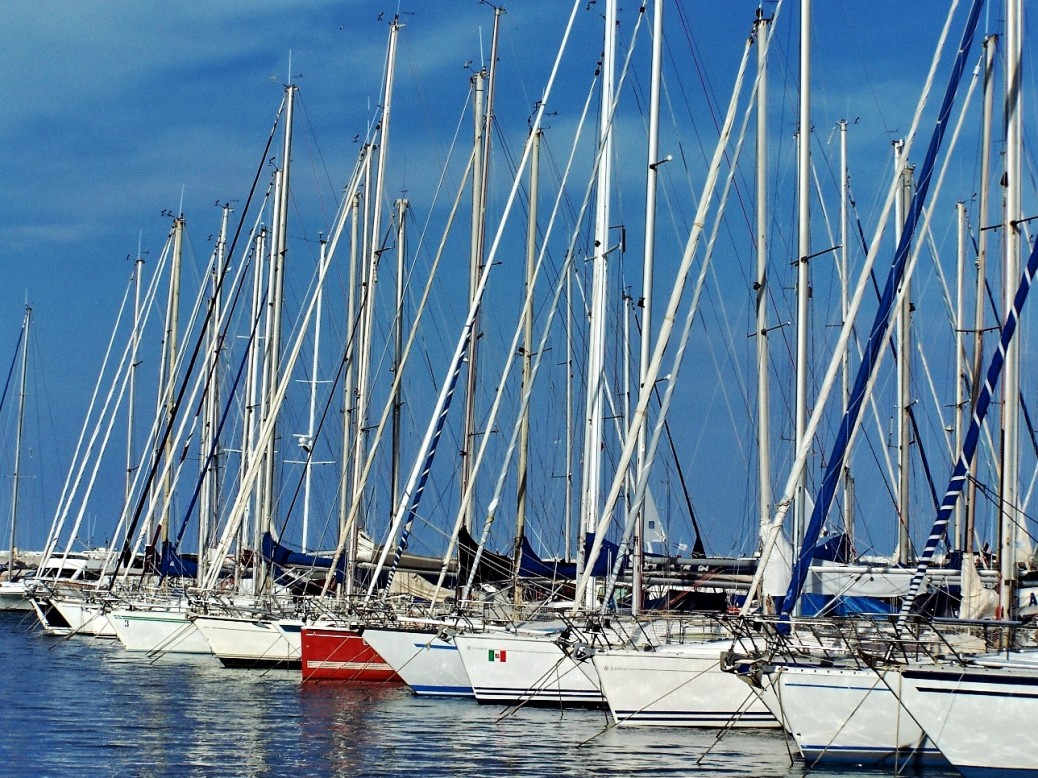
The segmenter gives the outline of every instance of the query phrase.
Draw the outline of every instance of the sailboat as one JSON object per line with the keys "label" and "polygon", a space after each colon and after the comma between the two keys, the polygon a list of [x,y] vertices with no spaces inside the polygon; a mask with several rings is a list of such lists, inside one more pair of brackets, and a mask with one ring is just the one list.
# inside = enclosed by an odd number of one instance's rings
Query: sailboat
{"label": "sailboat", "polygon": [[[985,416],[1006,365],[1006,405],[1015,405],[1016,385],[1008,383],[1014,334],[1038,265],[1038,249],[1033,250],[1022,274],[1013,260],[1019,244],[1008,237],[1018,231],[1019,200],[1007,195],[1006,216],[1007,278],[1020,278],[1018,287],[1007,284],[1005,318],[1000,331],[1000,341],[973,402],[972,417],[945,494],[896,620],[892,624],[848,622],[834,647],[833,656],[824,666],[804,652],[782,651],[782,635],[813,629],[809,622],[777,624],[774,649],[765,655],[733,657],[729,666],[754,683],[793,736],[805,758],[819,761],[894,762],[900,766],[916,759],[948,761],[963,774],[1035,774],[1038,764],[1030,750],[1019,746],[1027,737],[1023,729],[1036,713],[1030,691],[1035,681],[1033,648],[1021,647],[1015,621],[977,621],[973,600],[983,593],[970,555],[962,560],[962,618],[939,623],[916,619],[910,614],[937,548],[942,541],[973,464]],[[1006,8],[1010,72],[1016,72],[1020,23],[1019,4]],[[1015,547],[1011,541],[1000,546],[1004,580],[1015,580]],[[979,4],[973,4],[959,53],[966,52],[979,15]],[[1019,168],[1013,166],[1014,153],[1007,154],[1008,180],[1019,182]],[[1019,150],[1019,136],[1010,131],[1006,148]],[[1017,98],[1009,97],[1006,106],[1017,106]],[[1016,78],[1009,78],[1013,89],[1020,89]],[[1013,596],[1002,599],[1012,607]]]}
{"label": "sailboat", "polygon": [[18,407],[11,500],[8,550],[6,574],[0,582],[0,611],[32,611],[24,576],[15,572],[19,564],[16,542],[18,536],[17,531],[21,451],[23,424],[25,405],[29,330],[32,311],[30,307],[26,306],[19,337],[19,347],[21,351],[21,363]]}
{"label": "sailboat", "polygon": [[[190,595],[183,584],[191,566],[173,550],[174,546],[167,538],[158,554],[152,549],[153,568],[147,572],[152,576],[151,585],[123,591],[120,599],[111,606],[108,619],[124,649],[133,652],[143,652],[152,657],[183,654],[212,655],[211,648],[190,617],[197,595]],[[230,209],[226,203],[222,209],[221,225],[208,276],[212,278],[215,296],[224,266]],[[129,411],[127,450],[127,501],[133,492],[131,476],[134,470],[134,422],[136,383],[132,374],[128,403]],[[139,258],[136,263],[135,328],[134,349],[139,345],[140,288],[143,259]],[[210,338],[210,365],[216,362],[218,350],[211,345],[219,340],[217,335]],[[216,407],[211,390],[205,394],[207,411],[213,413]],[[176,364],[167,352],[167,375],[174,376]],[[219,315],[210,324],[210,334],[219,330]],[[179,264],[178,251],[174,248],[174,264]],[[172,326],[167,326],[167,331],[172,341]],[[170,311],[175,306],[171,294]]]}
{"label": "sailboat", "polygon": [[976,657],[965,663],[950,662],[910,665],[878,672],[882,682],[929,738],[941,755],[963,775],[1038,775],[1038,760],[1028,740],[1028,725],[1038,713],[1035,691],[1038,686],[1038,654],[1033,649]]}
{"label": "sailboat", "polygon": [[[776,727],[779,723],[753,693],[732,684],[733,679],[721,671],[719,657],[731,644],[730,629],[723,614],[716,617],[689,618],[669,624],[664,616],[657,625],[642,627],[648,638],[643,646],[616,644],[588,652],[600,678],[601,688],[615,723],[620,726]],[[694,223],[698,226],[706,222],[706,206],[712,199],[712,187],[716,184],[727,146],[731,139],[741,85],[753,46],[757,45],[758,65],[763,75],[768,31],[767,21],[757,15],[753,34],[747,39],[739,72]],[[683,263],[686,274],[700,234],[699,227],[690,234]],[[654,369],[659,372],[661,350],[666,347],[669,331],[663,328],[653,356]],[[664,320],[673,320],[683,280],[677,282]],[[759,102],[764,96],[763,77],[759,74],[755,89]],[[695,314],[694,301],[682,335],[682,345]],[[682,348],[679,347],[671,380],[675,378]],[[651,373],[643,380],[643,387],[656,379]],[[639,479],[643,479],[646,465],[641,464]],[[766,377],[766,362],[763,358],[762,378]],[[698,299],[702,276],[694,300]],[[759,569],[754,563],[749,572]]]}
{"label": "sailboat", "polygon": [[[485,261],[480,255],[466,318],[409,478],[396,502],[388,537],[376,555],[378,560],[365,572],[370,576],[366,594],[348,611],[303,629],[304,647],[319,628],[323,651],[304,657],[304,678],[321,677],[365,678],[372,672],[384,672],[383,666],[369,659],[373,645],[381,645],[401,675],[406,674],[413,689],[420,693],[472,694],[472,686],[462,662],[463,644],[469,632],[482,629],[505,609],[503,602],[484,602],[471,595],[474,571],[481,568],[478,558],[490,558],[481,543],[475,553],[477,560],[467,569],[458,570],[458,588],[463,590],[453,614],[440,607],[436,594],[453,585],[452,555],[471,496],[472,485],[488,435],[484,436],[463,490],[462,504],[449,547],[444,555],[430,614],[397,613],[388,603],[409,556],[405,553],[453,395],[470,345],[495,256],[501,246],[507,215],[516,198],[521,178],[513,179],[506,209]],[[519,165],[520,174],[532,156],[553,77],[540,104]],[[471,159],[485,161],[488,145],[478,142]],[[479,140],[489,136],[489,126],[477,122]],[[500,568],[510,571],[503,577],[511,579],[512,562],[504,561]],[[489,627],[497,638],[508,628]],[[466,543],[458,542],[459,555],[464,556]],[[491,64],[496,60],[496,45],[492,47]],[[508,615],[502,615],[501,624],[509,623]]]}
{"label": "sailboat", "polygon": [[1022,274],[1018,266],[1022,247],[1026,245],[1021,227],[1023,126],[1021,113],[1022,89],[1019,76],[1023,55],[1023,4],[1017,0],[1007,0],[1005,45],[1007,62],[1005,247],[1007,279],[1021,278],[1015,289],[1007,283],[1005,291],[1006,312],[999,342],[973,410],[973,417],[948,489],[919,563],[914,584],[929,561],[935,536],[946,526],[974,457],[979,429],[1001,375],[1005,377],[1003,420],[1005,436],[1004,495],[1007,503],[1001,528],[999,593],[1004,619],[994,622],[1000,650],[971,655],[928,657],[925,661],[901,664],[883,663],[875,667],[884,684],[952,766],[963,775],[1038,775],[1038,756],[1028,743],[1029,724],[1038,716],[1038,654],[1028,630],[1018,630],[1015,623],[1017,567],[1015,535],[1020,531],[1017,519],[1016,416],[1021,346],[1014,339],[1024,305],[1038,270],[1038,244],[1033,244]]}
{"label": "sailboat", "polygon": [[[495,628],[476,629],[453,636],[478,702],[605,707],[603,671],[623,676],[622,659],[630,648],[631,656],[640,656],[678,629],[720,638],[724,630],[710,631],[712,619],[666,618],[633,620],[612,612],[612,590],[628,559],[629,533],[625,533],[624,546],[606,551],[605,533],[623,487],[629,458],[641,433],[627,431],[624,459],[620,462],[604,507],[600,504],[601,458],[601,402],[606,390],[600,362],[592,347],[588,363],[587,428],[585,435],[583,530],[591,541],[575,580],[576,596],[554,611],[566,610],[556,624],[519,622]],[[597,279],[600,261],[613,250],[608,241],[609,209],[609,138],[615,104],[611,86],[604,89],[595,171],[597,175],[595,254]],[[709,174],[682,261],[682,269],[664,319],[672,323],[695,251],[735,116],[736,103],[733,99]],[[652,375],[647,370],[635,418],[643,418],[661,367],[664,338],[653,356]],[[747,693],[717,668],[720,646],[704,649],[710,653],[720,684],[745,698]],[[735,578],[756,568],[752,560],[727,560],[726,572]],[[701,566],[704,579],[726,560],[691,559],[685,574]],[[590,317],[592,328],[602,324],[602,296],[593,290]],[[607,40],[615,26],[615,7],[606,12]],[[694,575],[671,575],[670,580],[699,584]],[[601,68],[606,82],[612,79],[608,53]],[[605,581],[604,595],[588,582],[593,578]],[[603,334],[591,335],[590,343],[601,345]],[[651,569],[646,561],[634,573],[637,582],[639,572]],[[660,164],[653,156],[649,163],[650,171]],[[661,564],[659,571],[662,580],[669,577]],[[633,505],[628,515],[638,515],[638,506]],[[603,283],[594,279],[593,288]],[[732,561],[751,563],[743,566]]]}

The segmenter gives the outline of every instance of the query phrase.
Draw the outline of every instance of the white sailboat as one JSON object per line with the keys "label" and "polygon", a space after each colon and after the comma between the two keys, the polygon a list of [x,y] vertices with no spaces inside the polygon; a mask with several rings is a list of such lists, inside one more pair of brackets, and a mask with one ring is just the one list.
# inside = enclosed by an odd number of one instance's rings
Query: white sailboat
{"label": "white sailboat", "polygon": [[[730,675],[721,671],[720,658],[732,643],[717,621],[704,618],[673,642],[654,640],[642,647],[607,647],[593,651],[593,661],[614,720],[620,726],[755,727],[777,727],[778,723],[754,692],[738,688]],[[720,165],[732,134],[740,89],[753,45],[757,45],[759,74],[756,86],[759,114],[763,114],[764,74],[769,22],[758,16],[752,36],[747,40],[732,96],[695,220],[696,227],[689,238],[684,267],[695,250],[720,171]],[[649,375],[647,385],[651,386],[659,372],[661,351],[670,335],[667,328],[661,335],[653,356],[654,373]],[[669,323],[675,313],[683,280],[676,284],[665,318]],[[762,456],[762,481],[767,468],[766,450]],[[695,301],[686,323],[685,337],[696,307]],[[646,464],[640,462],[639,481],[644,479]],[[762,501],[767,504],[769,489],[762,489]],[[766,380],[766,361],[760,369],[762,381]],[[614,482],[611,496],[615,499],[618,485]],[[644,414],[644,398],[639,398],[640,410]],[[759,392],[766,399],[765,384]],[[702,277],[694,299],[698,300]],[[758,337],[765,338],[763,324]],[[677,373],[677,357],[672,379]],[[657,5],[657,25],[660,18]]]}
{"label": "white sailboat", "polygon": [[[1038,253],[1034,251],[1018,287],[1007,282],[1005,322],[985,380],[975,395],[971,425],[963,440],[950,482],[904,599],[897,623],[878,636],[874,628],[869,636],[848,634],[842,656],[821,665],[803,652],[799,656],[777,649],[769,656],[758,656],[754,670],[743,675],[757,683],[769,705],[794,737],[804,757],[816,761],[893,762],[900,768],[912,760],[948,760],[963,774],[1035,774],[1038,762],[1016,744],[1027,738],[1026,727],[1038,710],[1021,702],[1029,698],[1035,664],[1032,650],[1011,650],[1000,656],[984,654],[988,644],[978,637],[989,635],[996,642],[1012,641],[1013,623],[976,621],[967,618],[941,625],[949,633],[929,645],[916,643],[908,628],[922,632],[939,625],[913,627],[908,614],[926,576],[927,569],[954,511],[975,457],[981,428],[1010,347],[1024,301],[1038,266]],[[980,586],[970,554],[962,563],[963,612],[975,615]],[[973,4],[959,51],[960,63],[978,19],[980,4]],[[1015,547],[1003,547],[1002,554],[1011,558],[1013,573],[1002,577],[1015,578]],[[1015,404],[1016,388],[1010,388],[1006,403]],[[1009,279],[1020,278],[1019,272],[1009,269]],[[855,660],[865,656],[867,665]]]}
{"label": "white sailboat", "polygon": [[597,671],[591,662],[580,661],[562,648],[567,636],[567,625],[561,624],[554,627],[532,628],[489,628],[479,632],[466,632],[455,636],[454,640],[477,702],[487,704],[502,704],[523,706],[578,707],[601,708],[605,706]]}
{"label": "white sailboat", "polygon": [[473,690],[454,637],[466,628],[463,620],[448,619],[417,619],[384,626],[367,626],[363,632],[363,639],[418,696],[474,697]]}
{"label": "white sailboat", "polygon": [[618,726],[675,726],[717,728],[778,727],[779,723],[755,692],[734,675],[720,671],[720,656],[732,647],[731,638],[689,635],[682,643],[655,646],[650,649],[609,649],[592,656],[613,719]]}
{"label": "white sailboat", "polygon": [[977,657],[967,663],[947,662],[913,665],[882,671],[882,682],[912,719],[925,732],[942,755],[964,776],[995,775],[1038,776],[1038,757],[1029,733],[1038,714],[1038,655],[1032,650],[1014,651],[998,656]]}
{"label": "white sailboat", "polygon": [[107,616],[116,636],[127,651],[143,652],[153,656],[176,654],[212,655],[213,651],[206,637],[198,628],[192,616],[190,604],[178,610],[167,602],[163,602],[150,609],[140,602],[135,602],[132,607],[115,607]]}
{"label": "white sailboat", "polygon": [[[1038,776],[1038,756],[1029,733],[1038,714],[1038,656],[1030,630],[1018,631],[1012,621],[994,622],[1007,628],[1000,653],[968,657],[938,657],[935,661],[879,668],[886,685],[955,769],[965,776],[984,775]],[[1018,541],[1021,531],[1017,439],[1021,344],[1014,339],[1023,307],[1038,270],[1038,245],[1034,245],[1021,274],[1020,255],[1024,240],[1021,208],[1023,141],[1021,69],[1023,58],[1023,4],[1018,0],[1006,0],[1006,188],[1004,214],[1005,285],[1004,290],[1005,322],[973,415],[949,489],[930,538],[945,524],[970,466],[977,433],[1004,366],[1003,438],[1004,460],[999,547],[1000,576],[998,589],[1001,614],[1009,620],[1016,616],[1018,577]],[[929,540],[918,570],[923,570],[931,544]]]}
{"label": "white sailboat", "polygon": [[0,581],[0,611],[31,611],[32,607],[24,576],[15,570],[19,564],[16,541],[18,537],[17,532],[21,451],[26,392],[29,329],[31,320],[32,309],[26,305],[19,340],[21,355],[20,385],[15,443],[10,512],[9,538],[6,573]]}
{"label": "white sailboat", "polygon": [[[509,629],[492,628],[460,634],[454,639],[477,701],[484,703],[596,707],[605,706],[594,664],[576,659],[563,648],[572,629],[564,623],[557,626],[524,625]],[[596,183],[593,271],[590,301],[581,506],[581,533],[593,532],[598,517],[603,463],[602,441],[606,398],[605,353],[606,347],[608,256],[615,248],[610,246],[613,128],[616,105],[616,65],[617,5],[615,0],[607,0],[604,11],[604,48],[600,69],[599,127],[594,168]],[[584,601],[573,603],[578,608],[595,606],[594,593],[589,590]],[[531,135],[528,149],[537,142]]]}
{"label": "white sailboat", "polygon": [[49,599],[50,606],[58,613],[67,627],[59,629],[56,633],[90,637],[116,639],[117,634],[108,616],[109,603],[106,597],[95,591],[94,586],[86,590],[74,590],[68,589],[63,593],[52,595]]}
{"label": "white sailboat", "polygon": [[301,647],[300,632],[304,623],[303,619],[290,616],[277,616],[270,607],[258,607],[257,602],[246,605],[233,605],[222,612],[210,601],[210,613],[193,612],[189,617],[214,654],[224,666],[257,669],[301,669]]}
{"label": "white sailboat", "polygon": [[783,664],[765,668],[761,676],[760,699],[794,739],[802,757],[810,763],[848,763],[858,765],[894,764],[899,770],[911,764],[944,762],[938,750],[926,737],[919,725],[899,704],[897,697],[871,668]]}

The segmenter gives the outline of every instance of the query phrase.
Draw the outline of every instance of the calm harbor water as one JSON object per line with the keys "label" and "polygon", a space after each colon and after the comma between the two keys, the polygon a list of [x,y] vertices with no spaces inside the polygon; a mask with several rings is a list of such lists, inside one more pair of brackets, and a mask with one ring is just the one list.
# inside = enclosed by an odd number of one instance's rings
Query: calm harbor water
{"label": "calm harbor water", "polygon": [[777,732],[732,731],[719,739],[714,732],[674,729],[611,729],[603,712],[527,710],[502,718],[502,710],[468,701],[416,699],[405,687],[377,685],[301,684],[298,672],[229,670],[210,658],[165,657],[157,662],[125,651],[114,641],[48,637],[18,614],[0,614],[0,774],[7,776],[111,775],[116,776],[414,776],[619,776],[649,774],[656,776],[724,776],[883,775],[876,772],[808,770],[802,762],[791,760],[786,738]]}

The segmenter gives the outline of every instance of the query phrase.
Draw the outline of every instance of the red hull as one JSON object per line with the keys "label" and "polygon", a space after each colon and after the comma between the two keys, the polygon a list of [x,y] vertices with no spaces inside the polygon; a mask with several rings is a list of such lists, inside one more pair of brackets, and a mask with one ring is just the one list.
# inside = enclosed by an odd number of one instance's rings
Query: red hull
{"label": "red hull", "polygon": [[361,633],[354,629],[334,627],[304,627],[301,632],[301,652],[303,681],[328,681],[403,682],[394,670],[363,639]]}

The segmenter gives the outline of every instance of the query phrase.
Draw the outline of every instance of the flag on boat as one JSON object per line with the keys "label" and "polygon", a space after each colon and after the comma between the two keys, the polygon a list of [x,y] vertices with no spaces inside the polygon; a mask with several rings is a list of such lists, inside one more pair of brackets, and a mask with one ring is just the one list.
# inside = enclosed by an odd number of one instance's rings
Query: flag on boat
{"label": "flag on boat", "polygon": [[506,662],[506,650],[488,650],[488,660],[491,662]]}

